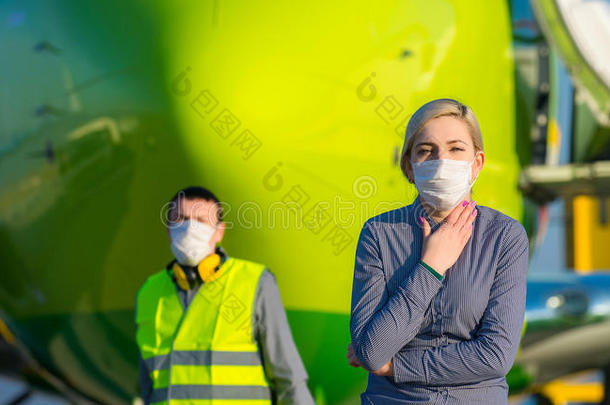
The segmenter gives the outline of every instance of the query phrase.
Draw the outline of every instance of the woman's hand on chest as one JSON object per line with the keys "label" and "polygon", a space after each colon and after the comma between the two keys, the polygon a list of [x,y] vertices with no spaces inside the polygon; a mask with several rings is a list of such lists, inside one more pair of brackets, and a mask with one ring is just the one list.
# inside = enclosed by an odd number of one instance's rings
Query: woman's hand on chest
{"label": "woman's hand on chest", "polygon": [[423,241],[421,259],[436,271],[442,275],[456,262],[472,233],[472,224],[477,213],[475,208],[476,202],[471,200],[470,204],[460,204],[450,213],[442,224],[432,233],[430,225],[425,218],[420,217],[420,221],[423,229]]}

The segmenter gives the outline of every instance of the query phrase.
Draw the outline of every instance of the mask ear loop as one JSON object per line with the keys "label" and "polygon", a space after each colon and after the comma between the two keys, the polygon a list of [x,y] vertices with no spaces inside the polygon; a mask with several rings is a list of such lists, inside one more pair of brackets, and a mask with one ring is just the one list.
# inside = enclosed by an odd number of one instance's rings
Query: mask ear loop
{"label": "mask ear loop", "polygon": [[[469,185],[470,189],[473,186],[477,179],[480,173],[480,170],[476,175],[474,179]],[[472,171],[472,166],[478,155],[478,152],[477,152],[474,157],[471,161],[469,166]]]}

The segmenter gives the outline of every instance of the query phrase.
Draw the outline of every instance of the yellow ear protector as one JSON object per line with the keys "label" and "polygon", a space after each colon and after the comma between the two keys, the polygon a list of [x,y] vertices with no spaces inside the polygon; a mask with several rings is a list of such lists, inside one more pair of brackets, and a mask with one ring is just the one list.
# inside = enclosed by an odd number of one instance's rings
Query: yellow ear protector
{"label": "yellow ear protector", "polygon": [[220,266],[224,260],[219,253],[215,253],[206,257],[195,267],[182,266],[175,260],[168,265],[168,270],[171,270],[174,278],[180,288],[184,290],[189,290],[195,287],[198,283],[198,281],[206,282],[211,282],[217,279],[222,275],[223,271]]}

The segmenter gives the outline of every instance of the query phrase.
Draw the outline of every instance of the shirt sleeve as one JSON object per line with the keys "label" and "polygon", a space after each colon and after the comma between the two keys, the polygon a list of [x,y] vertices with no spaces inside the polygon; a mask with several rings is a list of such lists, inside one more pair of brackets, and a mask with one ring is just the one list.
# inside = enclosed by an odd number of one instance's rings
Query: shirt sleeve
{"label": "shirt sleeve", "polygon": [[265,270],[260,278],[255,300],[255,332],[263,357],[264,368],[272,389],[275,403],[279,405],[313,405],[314,401],[307,386],[308,376],[297,349],[294,343],[275,277],[270,271]]}
{"label": "shirt sleeve", "polygon": [[149,405],[149,399],[152,389],[153,384],[148,371],[147,366],[140,354],[139,355],[139,362],[138,366],[140,385],[140,391],[142,400],[145,405]]}
{"label": "shirt sleeve", "polygon": [[438,347],[403,351],[396,354],[393,359],[394,377],[396,383],[419,383],[428,385],[467,384],[493,378],[504,377],[511,368],[516,356],[524,320],[526,297],[529,244],[526,232],[520,222],[514,221],[505,236],[501,255],[497,262],[495,279],[491,288],[488,304],[474,338],[470,340]]}
{"label": "shirt sleeve", "polygon": [[[378,370],[384,365],[404,346],[414,338],[423,323],[425,312],[443,284],[419,262],[406,272],[398,288],[389,296],[387,289],[378,240],[369,220],[364,225],[358,240],[356,251],[351,307],[350,330],[353,349],[364,368],[371,371]],[[423,242],[416,239],[415,244]]]}
{"label": "shirt sleeve", "polygon": [[[144,405],[149,405],[149,397],[152,391],[153,384],[149,374],[148,368],[145,362],[142,357],[140,350],[138,350],[138,370],[140,386],[140,397],[142,398]],[[137,323],[137,295],[136,300],[134,308],[134,322],[136,325],[136,331],[138,326]]]}

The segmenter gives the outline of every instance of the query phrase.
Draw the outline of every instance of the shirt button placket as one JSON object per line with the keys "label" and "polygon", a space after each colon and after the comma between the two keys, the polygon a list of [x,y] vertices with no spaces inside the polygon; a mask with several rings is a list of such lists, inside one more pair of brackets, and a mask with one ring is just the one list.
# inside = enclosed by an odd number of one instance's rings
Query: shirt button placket
{"label": "shirt button placket", "polygon": [[434,330],[438,336],[441,332],[442,314],[441,310],[442,306],[442,297],[443,293],[442,288],[437,295],[434,300],[434,319],[435,317]]}
{"label": "shirt button placket", "polygon": [[[445,302],[446,298],[444,297],[446,289],[445,287],[446,279],[444,279],[438,295],[439,295],[438,306],[438,330],[439,334],[443,339],[441,340],[446,341],[446,337],[444,335],[444,318]],[[450,270],[454,267],[452,266],[449,270]]]}

